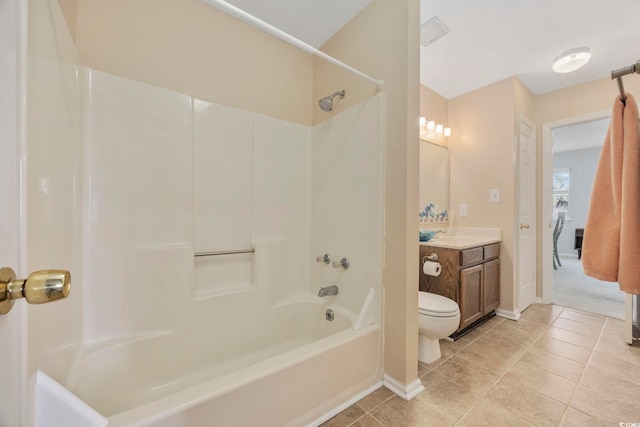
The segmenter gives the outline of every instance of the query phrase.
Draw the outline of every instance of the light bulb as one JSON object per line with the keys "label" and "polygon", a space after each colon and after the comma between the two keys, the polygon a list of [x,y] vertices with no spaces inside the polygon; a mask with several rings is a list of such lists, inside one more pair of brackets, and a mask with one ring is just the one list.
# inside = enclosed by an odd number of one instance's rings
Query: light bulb
{"label": "light bulb", "polygon": [[420,127],[424,127],[426,123],[426,118],[424,117],[420,117],[419,121]]}
{"label": "light bulb", "polygon": [[432,120],[428,120],[426,124],[426,127],[428,131],[433,131],[435,128],[435,122]]}
{"label": "light bulb", "polygon": [[443,133],[443,125],[441,124],[437,124],[436,127],[436,133],[440,134]]}
{"label": "light bulb", "polygon": [[445,129],[444,127],[444,136],[447,137],[451,136],[451,129],[450,127],[446,127]]}

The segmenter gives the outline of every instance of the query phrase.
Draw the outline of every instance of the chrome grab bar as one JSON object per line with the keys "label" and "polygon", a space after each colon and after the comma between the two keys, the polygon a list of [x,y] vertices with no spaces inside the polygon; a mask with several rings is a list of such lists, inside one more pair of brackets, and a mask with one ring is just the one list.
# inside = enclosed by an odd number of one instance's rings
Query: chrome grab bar
{"label": "chrome grab bar", "polygon": [[239,254],[248,253],[254,253],[255,249],[253,248],[249,248],[251,249],[228,250],[224,251],[220,251],[204,252],[194,253],[194,257],[203,257],[223,255]]}

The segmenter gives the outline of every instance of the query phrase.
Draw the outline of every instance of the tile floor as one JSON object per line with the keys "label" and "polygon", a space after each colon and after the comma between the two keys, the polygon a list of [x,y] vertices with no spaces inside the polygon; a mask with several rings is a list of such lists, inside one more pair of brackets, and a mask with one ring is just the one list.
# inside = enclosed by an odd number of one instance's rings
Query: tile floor
{"label": "tile floor", "polygon": [[357,426],[362,427],[457,426],[621,426],[640,426],[640,345],[629,346],[623,339],[623,321],[552,305],[536,304],[527,309],[517,323],[496,316],[456,342],[441,341],[443,357],[431,365],[419,364],[419,374],[426,390],[408,403],[384,387],[364,398],[325,423],[325,427]]}

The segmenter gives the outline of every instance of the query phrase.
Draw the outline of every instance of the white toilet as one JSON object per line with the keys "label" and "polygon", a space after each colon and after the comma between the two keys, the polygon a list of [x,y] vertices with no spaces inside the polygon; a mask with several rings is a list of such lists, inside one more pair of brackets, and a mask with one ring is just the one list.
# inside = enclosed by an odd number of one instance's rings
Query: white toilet
{"label": "white toilet", "polygon": [[419,305],[418,309],[419,321],[419,361],[428,364],[432,363],[439,359],[441,355],[439,340],[448,336],[457,330],[460,320],[460,312],[459,307],[456,302],[441,295],[419,291]]}

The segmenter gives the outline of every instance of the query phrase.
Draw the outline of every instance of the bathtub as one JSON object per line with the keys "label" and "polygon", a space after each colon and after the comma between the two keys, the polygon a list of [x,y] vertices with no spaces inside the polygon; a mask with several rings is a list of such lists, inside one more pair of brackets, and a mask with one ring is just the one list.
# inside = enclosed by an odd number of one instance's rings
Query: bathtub
{"label": "bathtub", "polygon": [[[357,330],[353,329],[354,314],[317,298],[286,303],[269,309],[258,325],[234,325],[233,334],[222,339],[196,333],[161,331],[85,351],[74,366],[65,387],[109,420],[109,427],[127,426],[188,427],[209,426],[296,426],[318,424],[381,385],[380,326],[374,323]],[[334,313],[334,321],[328,321],[324,315],[330,307]],[[197,329],[203,325],[191,325]]]}

